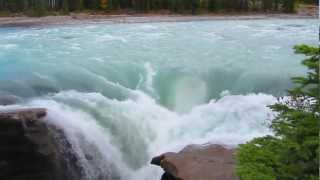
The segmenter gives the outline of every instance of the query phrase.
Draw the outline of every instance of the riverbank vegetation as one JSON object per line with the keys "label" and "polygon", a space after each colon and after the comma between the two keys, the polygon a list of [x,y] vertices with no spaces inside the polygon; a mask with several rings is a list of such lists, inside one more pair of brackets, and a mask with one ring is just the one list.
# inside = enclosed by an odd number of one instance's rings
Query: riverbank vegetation
{"label": "riverbank vegetation", "polygon": [[41,16],[55,14],[68,14],[71,12],[86,12],[91,11],[109,13],[151,13],[158,12],[179,13],[191,14],[223,12],[279,12],[290,13],[294,12],[298,3],[306,3],[317,4],[320,0],[0,0],[0,14],[7,15],[22,14],[32,16]]}
{"label": "riverbank vegetation", "polygon": [[293,82],[297,84],[297,87],[288,91],[290,95],[286,98],[281,98],[277,104],[271,106],[272,110],[276,112],[277,116],[271,121],[271,127],[274,132],[275,136],[268,136],[254,139],[246,144],[241,145],[237,153],[237,172],[241,180],[253,180],[257,179],[264,180],[274,180],[278,179],[285,180],[297,179],[312,180],[317,180],[319,177],[319,116],[320,109],[319,98],[319,54],[320,52],[319,47],[311,47],[304,45],[295,47],[296,53],[303,54],[309,57],[302,62],[309,70],[306,77],[297,77],[293,78]]}

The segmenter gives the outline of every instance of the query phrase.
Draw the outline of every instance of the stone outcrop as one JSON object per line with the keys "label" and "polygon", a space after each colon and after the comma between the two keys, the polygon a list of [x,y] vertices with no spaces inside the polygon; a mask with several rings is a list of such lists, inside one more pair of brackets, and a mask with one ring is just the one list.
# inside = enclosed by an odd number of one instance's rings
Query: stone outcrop
{"label": "stone outcrop", "polygon": [[46,109],[38,108],[34,108],[30,109],[19,109],[7,111],[0,111],[0,179],[11,180],[81,180],[82,174],[81,168],[77,166],[77,157],[75,157],[71,151],[70,145],[64,137],[63,132],[52,126],[48,125],[45,119],[46,113]]}
{"label": "stone outcrop", "polygon": [[161,180],[237,180],[235,173],[235,169],[234,150],[224,147],[220,145],[189,145],[181,151],[177,153],[173,153],[171,152],[163,154],[152,159],[151,164],[157,165],[162,167],[165,172],[163,175]]}

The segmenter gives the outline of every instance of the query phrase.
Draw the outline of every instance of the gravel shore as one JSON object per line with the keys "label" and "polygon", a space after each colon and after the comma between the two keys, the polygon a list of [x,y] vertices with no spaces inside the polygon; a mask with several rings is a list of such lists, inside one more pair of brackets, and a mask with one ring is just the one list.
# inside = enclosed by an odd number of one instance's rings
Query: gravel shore
{"label": "gravel shore", "polygon": [[54,25],[74,24],[87,23],[141,23],[164,22],[177,22],[200,21],[223,20],[248,20],[271,19],[286,19],[309,18],[318,18],[315,16],[306,15],[288,14],[271,14],[237,15],[199,15],[195,16],[185,15],[98,15],[78,14],[74,14],[69,16],[49,16],[37,18],[33,17],[0,17],[0,27],[13,27],[20,26],[27,27],[31,26]]}

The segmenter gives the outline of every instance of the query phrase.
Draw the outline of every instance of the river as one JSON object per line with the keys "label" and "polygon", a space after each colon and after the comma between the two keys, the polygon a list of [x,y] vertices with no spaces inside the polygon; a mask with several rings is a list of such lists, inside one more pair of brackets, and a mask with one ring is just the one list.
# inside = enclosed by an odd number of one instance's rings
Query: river
{"label": "river", "polygon": [[28,27],[12,27],[0,28],[0,96],[10,96],[18,100],[18,105],[0,106],[0,109],[19,107],[44,107],[48,109],[48,122],[60,127],[64,131],[83,167],[88,180],[108,179],[115,180],[141,180],[160,179],[161,170],[148,164],[153,156],[168,151],[177,151],[188,144],[216,143],[234,146],[256,137],[272,133],[267,126],[273,114],[267,106],[276,102],[278,96],[286,96],[286,89],[291,88],[290,77],[305,74],[306,70],[300,63],[304,56],[295,55],[292,47],[297,44],[305,44],[318,45],[318,21],[313,19],[269,19],[267,20],[226,20],[212,21],[141,23],[120,24],[88,23],[84,24]]}

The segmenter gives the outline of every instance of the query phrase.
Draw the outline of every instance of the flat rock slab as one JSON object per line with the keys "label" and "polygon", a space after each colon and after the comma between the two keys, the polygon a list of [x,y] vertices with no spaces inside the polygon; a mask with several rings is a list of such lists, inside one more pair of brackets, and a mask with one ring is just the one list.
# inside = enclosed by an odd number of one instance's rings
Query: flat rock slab
{"label": "flat rock slab", "polygon": [[234,149],[230,149],[220,145],[189,145],[179,152],[175,153],[169,152],[153,158],[151,163],[162,167],[165,172],[166,173],[162,176],[162,180],[172,180],[176,179],[181,180],[236,180],[235,169]]}

